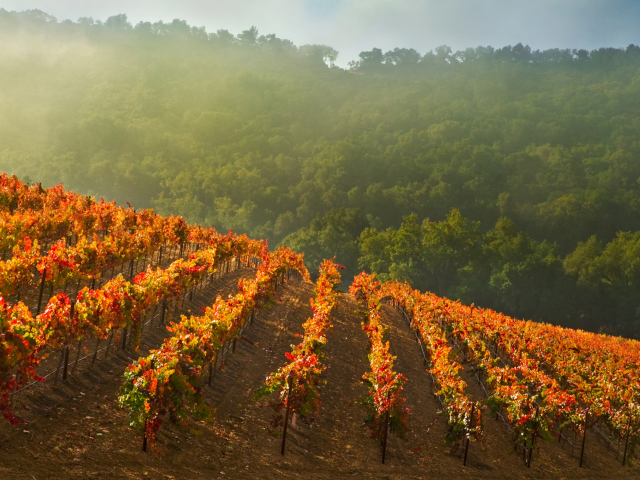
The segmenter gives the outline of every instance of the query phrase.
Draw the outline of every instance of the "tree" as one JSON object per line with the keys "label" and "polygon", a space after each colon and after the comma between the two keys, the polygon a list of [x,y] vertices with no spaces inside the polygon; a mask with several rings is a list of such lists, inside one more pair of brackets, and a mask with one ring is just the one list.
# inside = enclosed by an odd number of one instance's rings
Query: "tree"
{"label": "tree", "polygon": [[109,17],[104,24],[107,28],[115,30],[128,30],[132,29],[132,25],[128,21],[126,14],[120,14]]}
{"label": "tree", "polygon": [[401,226],[396,230],[390,228],[380,232],[372,228],[367,229],[362,232],[359,238],[360,257],[358,261],[359,268],[363,268],[379,274],[379,279],[383,281],[390,280],[407,281],[419,288],[424,284],[422,261],[423,252],[421,243],[422,229],[418,223],[416,213],[404,217]]}
{"label": "tree", "polygon": [[372,51],[364,51],[359,54],[360,60],[355,62],[349,62],[349,66],[354,69],[374,69],[378,68],[382,65],[383,61],[383,54],[381,49],[377,48],[373,48]]}
{"label": "tree", "polygon": [[357,274],[358,244],[358,234],[369,226],[366,218],[362,215],[359,209],[334,209],[321,216],[316,217],[308,228],[303,228],[287,236],[282,243],[296,251],[305,253],[305,264],[310,271],[317,271],[322,260],[335,257],[337,262],[345,266],[346,271],[342,278],[351,278]]}
{"label": "tree", "polygon": [[480,228],[479,222],[469,222],[461,215],[459,210],[454,208],[447,216],[445,220],[440,222],[430,222],[427,218],[423,224],[424,236],[422,240],[423,247],[423,260],[426,268],[433,280],[429,282],[436,286],[435,293],[442,295],[450,295],[452,288],[458,283],[458,270],[463,268],[479,254]]}
{"label": "tree", "polygon": [[552,298],[555,284],[562,274],[560,257],[556,254],[556,246],[545,241],[537,242],[516,229],[512,221],[503,217],[498,220],[494,229],[488,232],[483,239],[483,261],[488,271],[488,284],[491,295],[499,304],[493,306],[516,316],[522,316],[525,312],[530,316],[540,319],[543,303],[553,304]]}
{"label": "tree", "polygon": [[586,242],[579,242],[575,250],[564,259],[563,264],[564,271],[568,274],[576,278],[578,284],[591,287],[597,287],[600,283],[602,279],[602,274],[597,260],[603,249],[602,243],[598,241],[596,236],[592,234]]}
{"label": "tree", "polygon": [[400,48],[396,48],[392,51],[389,51],[384,54],[384,61],[385,65],[398,66],[403,67],[414,66],[418,64],[421,59],[421,55],[417,51],[413,49]]}
{"label": "tree", "polygon": [[241,45],[246,46],[257,46],[258,35],[259,33],[257,27],[253,26],[250,29],[242,31],[237,37]]}
{"label": "tree", "polygon": [[640,289],[640,232],[619,232],[615,238],[605,246],[593,235],[585,242],[580,242],[574,251],[565,258],[563,265],[566,274],[574,278],[579,289],[580,301],[576,308],[591,328],[599,326],[607,332],[621,334],[632,337],[640,337],[640,301],[637,296]]}
{"label": "tree", "polygon": [[338,52],[331,47],[324,45],[302,45],[298,51],[315,63],[321,62],[330,67],[334,66],[338,56]]}
{"label": "tree", "polygon": [[457,209],[452,209],[444,221],[438,222],[431,222],[426,218],[421,225],[417,222],[417,215],[413,214],[403,217],[403,222],[397,230],[391,229],[380,231],[371,228],[363,231],[359,238],[360,251],[359,266],[380,274],[382,280],[390,279],[410,282],[415,288],[432,291],[440,295],[452,294],[458,282],[458,272],[480,253],[479,241],[481,237],[478,222],[469,223]]}
{"label": "tree", "polygon": [[271,34],[264,36],[260,36],[258,39],[258,44],[262,47],[278,53],[294,53],[297,49],[295,45],[290,40],[278,38],[275,34]]}
{"label": "tree", "polygon": [[215,34],[211,33],[209,38],[223,45],[227,46],[232,45],[238,43],[238,39],[231,33],[225,29],[218,29]]}

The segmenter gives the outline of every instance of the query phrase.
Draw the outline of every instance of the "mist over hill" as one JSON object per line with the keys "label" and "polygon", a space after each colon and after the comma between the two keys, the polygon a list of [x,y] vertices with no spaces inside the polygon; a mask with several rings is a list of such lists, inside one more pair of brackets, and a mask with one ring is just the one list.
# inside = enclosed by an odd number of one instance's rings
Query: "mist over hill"
{"label": "mist over hill", "polygon": [[40,11],[16,13],[0,10],[0,170],[48,186],[63,182],[66,188],[166,214],[182,214],[190,221],[245,233],[304,251],[311,270],[323,258],[334,256],[348,267],[345,280],[361,269],[412,282],[412,286],[527,318],[636,337],[640,336],[640,89],[640,47],[534,51],[527,46],[479,47],[455,52],[445,46],[423,54],[412,49],[367,50],[345,70],[334,66],[338,53],[328,45],[299,45],[252,28],[235,35],[223,29],[213,33],[181,21],[131,24],[123,14],[101,23],[88,18],[61,22]]}

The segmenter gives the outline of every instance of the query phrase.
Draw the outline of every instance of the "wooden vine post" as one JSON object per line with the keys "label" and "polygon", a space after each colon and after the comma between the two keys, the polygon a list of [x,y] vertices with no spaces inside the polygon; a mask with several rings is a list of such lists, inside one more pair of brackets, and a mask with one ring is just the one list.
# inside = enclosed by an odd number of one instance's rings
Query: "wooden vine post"
{"label": "wooden vine post", "polygon": [[581,453],[579,466],[580,468],[583,466],[583,462],[585,445],[587,426],[587,424],[589,416],[588,411],[585,415],[584,430],[581,449]]}
{"label": "wooden vine post", "polygon": [[[64,349],[64,356],[63,377],[63,381],[66,381],[68,376],[69,353],[69,346],[67,345]],[[71,302],[70,316],[70,320],[72,320],[74,315],[75,303],[76,302]]]}
{"label": "wooden vine post", "polygon": [[284,456],[285,452],[285,447],[287,432],[288,422],[290,407],[290,402],[291,392],[293,383],[293,379],[290,375],[287,380],[288,388],[286,404],[286,409],[284,422],[282,443],[281,446],[281,455]]}
{"label": "wooden vine post", "polygon": [[60,358],[56,371],[54,379],[54,384],[57,384],[59,376],[59,372],[61,368],[64,361],[65,353],[65,351],[66,350],[62,349]]}
{"label": "wooden vine post", "polygon": [[107,359],[109,354],[109,350],[111,345],[113,335],[113,331],[110,331],[109,334],[107,346],[105,352],[105,359]]}
{"label": "wooden vine post", "polygon": [[[463,466],[466,466],[469,446],[470,440],[469,435],[470,437],[470,429],[471,428],[467,429],[467,435],[465,449],[464,455]],[[469,425],[472,426],[473,424],[474,415],[475,411],[475,403],[473,403],[472,406],[470,416],[470,421]]]}
{"label": "wooden vine post", "polygon": [[165,317],[166,303],[166,299],[163,299],[162,302],[161,312],[160,321],[160,325],[165,325]]}
{"label": "wooden vine post", "polygon": [[20,379],[20,372],[19,368],[16,369],[15,378],[15,383],[12,389],[10,404],[12,408],[14,404],[15,395]]}
{"label": "wooden vine post", "polygon": [[389,402],[390,398],[390,389],[387,395],[387,410],[385,418],[385,422],[384,427],[382,443],[382,464],[385,464],[386,455],[386,451],[388,435],[389,424],[390,410],[390,406]]}
{"label": "wooden vine post", "polygon": [[64,359],[62,380],[65,381],[67,380],[68,372],[69,352],[69,346],[65,346],[63,352]]}
{"label": "wooden vine post", "polygon": [[121,348],[123,351],[126,350],[127,331],[127,326],[125,326],[122,330],[122,335]]}
{"label": "wooden vine post", "polygon": [[142,451],[145,452],[146,452],[147,448],[147,423],[149,423],[145,421],[143,437]]}
{"label": "wooden vine post", "polygon": [[97,358],[98,351],[100,343],[100,338],[98,337],[96,337],[96,343],[94,353],[92,359],[92,365],[96,363],[95,362]]}
{"label": "wooden vine post", "polygon": [[539,407],[537,406],[536,405],[535,422],[534,429],[532,433],[532,443],[531,448],[529,452],[529,455],[527,464],[527,468],[530,468],[534,445],[537,432],[538,422]]}
{"label": "wooden vine post", "polygon": [[631,428],[631,415],[629,412],[629,417],[626,437],[625,446],[623,457],[622,466],[625,466],[628,446],[630,436]]}
{"label": "wooden vine post", "polygon": [[78,340],[77,350],[76,357],[73,368],[72,369],[72,374],[75,374],[79,361],[80,356],[82,349],[82,340]]}
{"label": "wooden vine post", "polygon": [[46,266],[43,271],[41,281],[39,295],[37,308],[36,315],[40,313],[41,309],[42,302],[45,284],[47,270]]}
{"label": "wooden vine post", "polygon": [[212,383],[213,373],[216,368],[217,364],[217,360],[219,351],[218,349],[214,354],[213,360],[209,362],[209,373],[208,384],[210,387]]}

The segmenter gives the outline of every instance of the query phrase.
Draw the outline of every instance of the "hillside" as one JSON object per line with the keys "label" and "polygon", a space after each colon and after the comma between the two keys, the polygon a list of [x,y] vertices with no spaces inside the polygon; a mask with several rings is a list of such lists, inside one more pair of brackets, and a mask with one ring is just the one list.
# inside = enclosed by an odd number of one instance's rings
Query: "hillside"
{"label": "hillside", "polygon": [[638,338],[640,271],[638,128],[640,47],[535,51],[523,45],[470,48],[455,52],[445,46],[423,53],[410,49],[364,51],[347,71],[333,65],[337,52],[327,45],[302,45],[250,28],[235,35],[225,30],[209,32],[181,21],[131,24],[123,14],[101,22],[88,19],[60,22],[43,12],[0,12],[0,169],[47,187],[61,183],[75,191],[184,217],[190,222],[246,233],[305,253],[308,268],[314,272],[322,259],[336,256],[351,276],[363,269],[410,282],[420,289],[503,311],[513,316]]}
{"label": "hillside", "polygon": [[[146,454],[140,451],[140,435],[128,427],[125,414],[116,404],[124,366],[138,356],[125,351],[93,367],[83,365],[68,383],[35,391],[18,399],[18,410],[30,423],[14,427],[2,425],[0,471],[8,478],[98,478],[107,474],[112,478],[247,478],[297,478],[301,475],[317,478],[518,478],[638,478],[638,466],[622,468],[615,455],[595,433],[587,438],[584,468],[578,468],[579,449],[552,441],[539,442],[530,469],[526,469],[521,453],[514,453],[507,425],[486,417],[484,441],[470,446],[467,468],[459,457],[451,454],[451,446],[445,443],[446,419],[437,412],[439,405],[432,393],[431,377],[423,368],[422,355],[408,326],[397,312],[385,306],[383,316],[391,328],[389,337],[396,360],[396,369],[408,377],[405,392],[412,430],[406,443],[391,436],[386,464],[381,466],[379,442],[371,439],[368,428],[362,424],[364,409],[356,404],[367,393],[359,378],[368,369],[366,338],[355,310],[359,308],[352,297],[343,294],[333,316],[334,329],[328,336],[326,385],[319,390],[322,402],[319,418],[310,427],[299,420],[291,429],[285,457],[281,457],[279,429],[270,427],[271,410],[250,400],[267,375],[285,361],[284,353],[302,330],[302,322],[312,313],[307,300],[314,295],[310,286],[295,280],[286,285],[278,305],[260,314],[235,352],[226,358],[224,370],[217,372],[212,387],[205,387],[204,398],[215,410],[214,418],[205,422],[192,421],[187,429],[163,427],[152,450]],[[233,292],[234,276],[216,284],[207,294]],[[469,372],[465,372],[472,394],[481,400],[485,396]],[[156,334],[144,342],[143,349],[157,345],[162,335]],[[205,298],[196,298],[194,306],[207,304]]]}
{"label": "hillside", "polygon": [[262,240],[187,224],[181,217],[162,217],[149,210],[137,211],[54,187],[48,189],[0,174],[0,226],[4,260],[0,261],[0,407],[5,421],[0,425],[0,472],[11,478],[90,478],[109,473],[112,478],[196,478],[203,476],[238,478],[251,474],[262,478],[295,477],[309,473],[318,478],[356,475],[370,478],[456,476],[475,478],[595,478],[614,474],[620,478],[636,478],[639,467],[634,463],[639,436],[640,341],[513,319],[501,313],[413,290],[409,284],[395,281],[379,282],[364,272],[352,280],[348,295],[339,291],[342,267],[331,260],[323,260],[314,285],[300,255],[282,246],[270,251]]}

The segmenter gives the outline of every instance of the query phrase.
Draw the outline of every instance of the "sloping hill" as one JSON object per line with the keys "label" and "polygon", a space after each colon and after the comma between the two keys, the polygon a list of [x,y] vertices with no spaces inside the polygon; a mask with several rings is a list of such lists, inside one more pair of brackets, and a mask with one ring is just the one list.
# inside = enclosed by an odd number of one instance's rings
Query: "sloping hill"
{"label": "sloping hill", "polygon": [[[60,478],[178,478],[347,478],[639,478],[639,467],[624,467],[596,436],[587,437],[584,468],[578,468],[579,449],[550,442],[539,442],[529,470],[523,462],[521,453],[514,453],[508,426],[485,416],[485,436],[482,444],[471,443],[466,468],[459,457],[460,449],[444,443],[445,421],[438,413],[439,403],[432,393],[431,378],[409,326],[395,310],[383,306],[383,321],[390,326],[389,337],[396,370],[409,378],[402,395],[406,396],[412,430],[406,442],[390,436],[386,464],[381,464],[379,443],[370,438],[368,428],[363,424],[364,410],[357,402],[367,393],[359,378],[368,370],[366,334],[362,331],[358,306],[352,296],[342,295],[332,314],[333,324],[324,353],[327,358],[326,385],[320,388],[320,416],[309,426],[298,419],[290,427],[285,457],[280,456],[280,427],[271,427],[272,409],[251,399],[267,375],[285,363],[284,355],[302,332],[302,324],[311,314],[309,300],[313,295],[313,286],[294,280],[279,291],[280,299],[271,308],[262,310],[254,323],[237,343],[235,353],[228,352],[210,387],[206,387],[205,399],[216,410],[209,421],[192,421],[186,430],[164,424],[151,451],[141,452],[142,433],[128,428],[126,413],[117,406],[117,397],[124,367],[139,355],[124,351],[92,367],[84,366],[66,383],[18,397],[17,410],[29,423],[14,427],[4,424],[0,427],[0,472],[3,478],[29,479]],[[234,293],[238,276],[253,274],[248,269],[223,278],[204,295]],[[485,395],[468,370],[462,373],[474,398],[481,401]],[[141,350],[159,345],[163,334],[159,331],[146,338]],[[194,303],[183,308],[195,310],[213,299],[195,296]]]}

